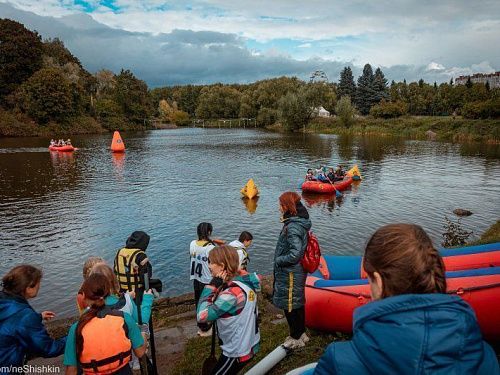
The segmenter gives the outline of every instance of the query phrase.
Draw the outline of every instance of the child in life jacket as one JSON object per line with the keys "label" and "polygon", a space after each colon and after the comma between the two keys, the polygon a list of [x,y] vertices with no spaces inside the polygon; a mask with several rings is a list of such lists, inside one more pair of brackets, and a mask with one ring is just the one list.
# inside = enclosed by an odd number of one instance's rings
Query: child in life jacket
{"label": "child in life jacket", "polygon": [[312,169],[308,169],[306,174],[305,179],[307,181],[317,181],[317,179],[315,175],[314,176],[314,171]]}
{"label": "child in life jacket", "polygon": [[246,271],[250,260],[247,250],[251,245],[253,240],[253,235],[247,231],[243,231],[240,235],[238,240],[233,241],[228,245],[233,247],[237,250],[239,258],[240,268],[241,269]]}
{"label": "child in life jacket", "polygon": [[239,271],[239,259],[235,248],[227,245],[223,245],[213,248],[209,254],[210,270],[213,277],[209,284],[203,290],[197,312],[197,320],[202,323],[211,322],[216,324],[218,337],[222,343],[221,347],[222,353],[214,369],[212,374],[236,374],[245,367],[258,351],[260,343],[260,332],[258,326],[258,315],[257,294],[260,290],[260,280],[255,273],[250,274],[244,271]]}
{"label": "child in life jacket", "polygon": [[[90,274],[100,274],[106,277],[110,291],[110,295],[106,297],[104,301],[106,306],[108,306],[114,310],[122,311],[129,314],[138,325],[139,323],[139,313],[137,305],[134,301],[135,293],[131,292],[121,293],[117,279],[112,269],[106,263],[98,263],[91,269]],[[154,298],[152,291],[150,290],[143,293],[142,299],[140,307],[141,320],[146,323],[149,322]],[[132,369],[139,369],[140,365],[137,357],[132,352],[132,359],[131,363]],[[148,331],[147,323],[144,326],[144,331]]]}
{"label": "child in life jacket", "polygon": [[37,296],[40,286],[42,275],[41,270],[31,265],[19,265],[10,270],[2,279],[3,288],[0,292],[0,374],[18,373],[13,369],[24,365],[28,355],[33,354],[47,358],[60,356],[64,351],[66,337],[56,340],[50,337],[42,321],[51,319],[56,315],[48,310],[38,314],[30,305],[28,300]]}
{"label": "child in life jacket", "polygon": [[89,309],[80,317],[79,321],[73,324],[70,328],[64,354],[64,364],[66,368],[66,375],[76,375],[78,365],[84,374],[132,375],[132,371],[129,365],[132,351],[139,359],[143,356],[146,349],[145,340],[138,325],[129,314],[122,311],[118,311],[105,304],[105,300],[110,294],[109,284],[105,276],[100,274],[91,274],[84,282],[81,288]]}

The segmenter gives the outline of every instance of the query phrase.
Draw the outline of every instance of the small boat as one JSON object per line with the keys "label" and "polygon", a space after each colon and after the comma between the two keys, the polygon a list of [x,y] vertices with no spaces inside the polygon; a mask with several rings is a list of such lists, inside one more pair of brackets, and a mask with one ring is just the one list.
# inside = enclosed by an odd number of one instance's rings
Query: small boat
{"label": "small boat", "polygon": [[337,191],[343,191],[350,187],[354,180],[352,177],[345,177],[344,180],[332,183],[317,181],[304,181],[301,187],[303,192],[308,193],[329,194],[334,193]]}
{"label": "small boat", "polygon": [[245,185],[240,191],[241,194],[245,197],[251,199],[259,195],[259,191],[253,180],[254,179],[249,179],[247,183]]}
{"label": "small boat", "polygon": [[[362,256],[341,256],[323,255],[318,270],[307,276],[305,293],[306,299],[306,325],[310,328],[323,331],[352,333],[353,313],[356,308],[371,301],[370,290],[366,272],[362,269]],[[440,250],[445,265],[448,293],[458,295],[468,302],[474,310],[483,335],[487,339],[500,340],[500,325],[497,320],[500,315],[500,242],[492,244]]]}
{"label": "small boat", "polygon": [[49,150],[52,151],[67,152],[71,152],[75,150],[75,148],[71,145],[65,145],[63,146],[49,146]]}

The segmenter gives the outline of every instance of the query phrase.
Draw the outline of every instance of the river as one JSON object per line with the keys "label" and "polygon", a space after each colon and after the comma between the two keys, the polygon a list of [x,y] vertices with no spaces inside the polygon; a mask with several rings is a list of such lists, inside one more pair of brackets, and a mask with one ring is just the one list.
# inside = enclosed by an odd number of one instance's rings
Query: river
{"label": "river", "polygon": [[[214,237],[235,240],[243,229],[254,234],[254,243],[250,249],[250,269],[266,275],[271,272],[275,243],[281,227],[277,199],[286,190],[297,191],[308,166],[337,165],[339,161],[348,166],[359,165],[363,179],[339,199],[328,197],[303,197],[324,253],[335,254],[361,254],[369,235],[381,225],[393,222],[408,222],[423,225],[437,246],[441,244],[446,215],[454,219],[453,208],[470,209],[475,214],[462,220],[463,228],[474,232],[471,238],[476,238],[500,217],[500,145],[458,144],[408,140],[396,137],[369,136],[365,137],[304,134],[285,135],[253,129],[215,129],[186,128],[121,134],[128,149],[122,156],[109,152],[110,134],[71,138],[79,150],[73,153],[51,153],[47,150],[48,138],[0,138],[0,274],[4,275],[14,264],[27,263],[41,266],[44,272],[41,291],[32,304],[38,309],[53,310],[60,316],[76,315],[75,295],[82,280],[82,266],[87,256],[98,255],[112,263],[114,256],[133,230],[143,230],[152,236],[148,251],[156,276],[164,281],[164,295],[175,295],[191,291],[188,275],[188,249],[190,241],[196,237],[196,225],[206,220],[214,225]],[[258,201],[247,204],[240,198],[239,189],[252,177],[262,193]]]}

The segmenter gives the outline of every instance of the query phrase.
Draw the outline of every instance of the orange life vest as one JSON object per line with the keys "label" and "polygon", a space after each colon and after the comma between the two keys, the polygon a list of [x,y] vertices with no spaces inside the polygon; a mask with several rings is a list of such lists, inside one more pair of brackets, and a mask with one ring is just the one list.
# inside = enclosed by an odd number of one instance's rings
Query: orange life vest
{"label": "orange life vest", "polygon": [[128,337],[128,330],[124,319],[123,312],[105,308],[99,312],[97,316],[88,322],[82,329],[83,343],[83,349],[79,359],[80,364],[84,374],[110,374],[127,365],[131,358],[131,354],[132,344]]}

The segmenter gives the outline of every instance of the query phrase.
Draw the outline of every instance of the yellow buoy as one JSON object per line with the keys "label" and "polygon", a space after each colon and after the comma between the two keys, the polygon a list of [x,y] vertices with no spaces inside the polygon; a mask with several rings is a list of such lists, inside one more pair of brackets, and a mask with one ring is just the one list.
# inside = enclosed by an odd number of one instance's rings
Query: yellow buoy
{"label": "yellow buoy", "polygon": [[353,177],[354,180],[360,180],[362,179],[360,173],[359,169],[357,165],[354,165],[353,167],[346,172],[346,176],[351,177]]}
{"label": "yellow buoy", "polygon": [[241,194],[245,197],[251,199],[259,195],[259,191],[253,180],[254,179],[249,179],[245,186],[240,190]]}

